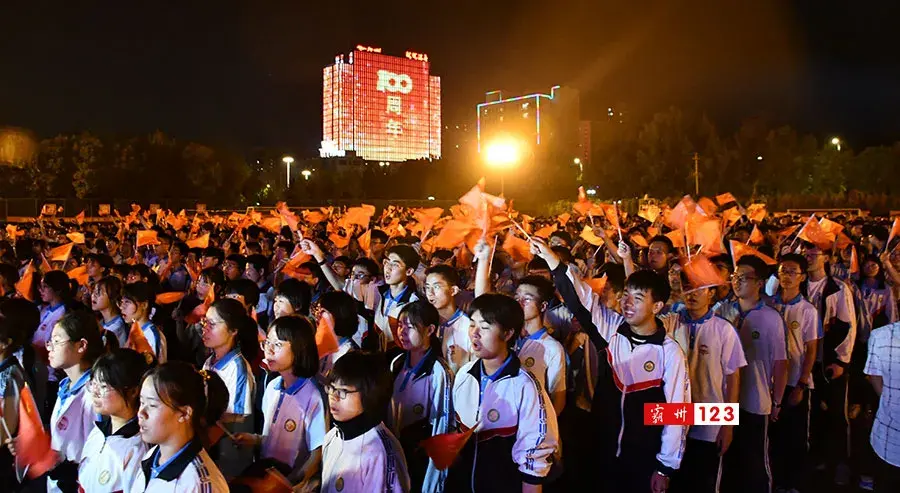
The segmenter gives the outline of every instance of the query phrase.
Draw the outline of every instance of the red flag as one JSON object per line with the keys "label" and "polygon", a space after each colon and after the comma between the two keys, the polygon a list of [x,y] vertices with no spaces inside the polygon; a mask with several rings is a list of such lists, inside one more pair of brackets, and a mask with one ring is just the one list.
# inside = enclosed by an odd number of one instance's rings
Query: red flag
{"label": "red flag", "polygon": [[19,281],[15,285],[16,292],[25,299],[32,302],[34,301],[34,297],[32,293],[32,285],[34,269],[33,267],[33,263],[29,263]]}
{"label": "red flag", "polygon": [[155,301],[157,305],[162,305],[171,304],[179,301],[185,297],[185,293],[176,291],[177,292],[169,292],[161,293],[156,296]]}
{"label": "red flag", "polygon": [[838,233],[835,241],[835,246],[840,252],[852,244],[852,240],[845,234],[842,232]]}
{"label": "red flag", "polygon": [[205,234],[196,238],[186,241],[187,246],[190,248],[207,248],[209,244],[209,240],[210,236],[209,233],[205,233]]}
{"label": "red flag", "polygon": [[733,262],[736,265],[740,258],[746,255],[750,255],[755,256],[763,260],[767,265],[775,265],[777,264],[776,260],[766,255],[759,252],[754,248],[734,240],[730,240]]}
{"label": "red flag", "polygon": [[501,248],[508,253],[514,262],[527,262],[533,259],[533,255],[530,250],[530,246],[528,242],[511,234],[507,234]]}
{"label": "red flag", "polygon": [[843,231],[844,227],[841,225],[824,217],[818,222],[822,230],[827,233],[836,236]]}
{"label": "red flag", "polygon": [[341,249],[345,248],[349,245],[350,239],[349,237],[335,233],[329,234],[329,240],[334,244],[336,248]]}
{"label": "red flag", "polygon": [[753,222],[759,223],[766,217],[767,213],[767,209],[765,204],[758,204],[751,204],[747,209],[747,217]]}
{"label": "red flag", "polygon": [[30,389],[27,385],[22,388],[18,405],[19,423],[18,433],[16,439],[16,463],[17,469],[27,469],[27,477],[35,478],[44,474],[56,465],[58,459],[57,454],[51,447],[51,438],[44,428]]}
{"label": "red flag", "polygon": [[782,238],[787,237],[794,233],[799,227],[800,226],[795,224],[795,225],[790,226],[778,231],[776,234],[779,238]]}
{"label": "red flag", "polygon": [[594,278],[585,280],[586,284],[591,288],[592,292],[596,293],[598,296],[602,295],[608,280],[605,273],[604,275],[598,278]]}
{"label": "red flag", "polygon": [[363,204],[361,207],[353,207],[349,208],[342,219],[344,224],[348,226],[355,224],[362,226],[364,228],[368,227],[372,216],[375,212],[375,207],[370,205]]}
{"label": "red flag", "polygon": [[370,254],[371,234],[371,229],[367,229],[365,233],[357,238],[357,242],[359,246],[367,256]]}
{"label": "red flag", "polygon": [[477,427],[477,423],[476,426],[462,433],[451,433],[439,434],[431,437],[420,442],[420,446],[424,449],[426,453],[433,461],[437,469],[442,470],[448,469],[453,463],[467,442],[471,437]]}
{"label": "red flag", "polygon": [[601,238],[595,235],[593,231],[590,227],[586,225],[579,236],[588,243],[595,246],[600,246],[604,244],[604,240]]}
{"label": "red flag", "polygon": [[649,247],[649,243],[639,232],[635,231],[629,235],[631,240],[636,246],[641,248],[645,248]]}
{"label": "red flag", "polygon": [[583,187],[578,187],[578,197],[577,201],[573,205],[573,210],[574,210],[583,216],[587,216],[590,212],[593,207],[593,203],[588,199],[585,191]]}
{"label": "red flag", "polygon": [[852,249],[850,266],[849,271],[850,274],[860,273],[860,268],[857,253],[855,245]]}
{"label": "red flag", "polygon": [[683,231],[679,229],[665,234],[666,237],[669,238],[675,248],[680,248],[685,246],[685,239]]}
{"label": "red flag", "polygon": [[154,353],[140,326],[136,320],[130,330],[128,339],[126,344],[126,348],[131,349],[143,354],[148,354],[153,358]]}
{"label": "red flag", "polygon": [[892,240],[900,234],[900,217],[894,219],[892,226],[887,243],[885,244],[885,248],[888,248]]}
{"label": "red flag", "polygon": [[804,226],[798,235],[800,239],[814,244],[821,249],[826,250],[831,248],[835,241],[835,235],[825,232],[821,227],[813,214]]}
{"label": "red flag", "polygon": [[759,230],[757,225],[754,225],[753,229],[750,234],[749,241],[750,244],[757,244],[757,245],[765,243],[765,238]]}
{"label": "red flag", "polygon": [[685,226],[686,236],[690,245],[701,245],[704,252],[709,253],[724,253],[721,236],[721,222],[717,219],[705,218],[697,214],[690,216]]}
{"label": "red flag", "polygon": [[447,222],[435,238],[434,244],[435,248],[442,249],[452,249],[463,243],[468,235],[474,228],[472,224],[462,220],[454,219]]}
{"label": "red flag", "polygon": [[316,330],[315,337],[318,354],[320,359],[337,351],[339,346],[337,338],[334,329],[334,322],[331,314],[324,310],[319,318]]}
{"label": "red flag", "polygon": [[76,244],[74,243],[69,243],[64,245],[54,248],[47,252],[46,258],[50,261],[55,261],[66,262],[71,254],[73,246]]}
{"label": "red flag", "polygon": [[729,227],[739,221],[742,215],[741,211],[737,207],[733,207],[723,211],[722,216],[726,227]]}
{"label": "red flag", "polygon": [[672,211],[667,219],[670,227],[673,229],[679,230],[683,229],[690,215],[696,213],[697,209],[697,205],[689,195],[685,195]]}
{"label": "red flag", "polygon": [[137,232],[136,243],[137,248],[147,245],[155,245],[159,244],[157,237],[157,231],[153,230],[143,230]]}
{"label": "red flag", "polygon": [[689,281],[690,285],[690,290],[720,285],[724,283],[715,267],[710,261],[706,255],[694,255],[683,265],[683,270]]}
{"label": "red flag", "polygon": [[701,197],[698,201],[698,207],[704,211],[708,216],[712,216],[717,210],[717,205],[710,199],[706,197]]}
{"label": "red flag", "polygon": [[556,223],[542,227],[538,230],[534,232],[532,236],[536,236],[547,239],[553,232],[557,231],[557,227]]}
{"label": "red flag", "polygon": [[85,244],[85,234],[78,232],[71,232],[65,236],[72,242],[76,244]]}
{"label": "red flag", "polygon": [[737,202],[736,198],[730,193],[727,192],[716,196],[716,202],[721,206],[725,205],[732,202]]}
{"label": "red flag", "polygon": [[289,227],[293,231],[297,231],[299,222],[299,220],[295,213],[290,210],[285,202],[279,202],[275,205],[277,210],[283,220]]}
{"label": "red flag", "polygon": [[82,225],[85,219],[85,212],[83,209],[80,213],[75,216],[76,223],[79,225]]}
{"label": "red flag", "polygon": [[571,216],[569,213],[564,213],[557,216],[557,217],[560,227],[565,227],[569,220],[570,220]]}
{"label": "red flag", "polygon": [[72,269],[67,272],[67,276],[71,279],[76,280],[80,286],[84,286],[88,284],[89,278],[86,269],[86,265],[81,265],[83,266],[76,267]]}

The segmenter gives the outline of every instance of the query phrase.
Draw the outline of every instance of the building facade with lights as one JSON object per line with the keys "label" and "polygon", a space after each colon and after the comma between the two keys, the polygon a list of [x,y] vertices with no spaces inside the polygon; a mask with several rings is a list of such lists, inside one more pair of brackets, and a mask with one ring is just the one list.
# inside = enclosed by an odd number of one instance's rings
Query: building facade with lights
{"label": "building facade with lights", "polygon": [[359,46],[347,56],[337,55],[334,64],[323,69],[323,135],[320,151],[321,157],[340,157],[351,151],[364,160],[380,162],[397,162],[422,159],[436,159],[441,157],[441,95],[440,78],[431,74],[427,55],[409,52],[402,57],[383,55],[380,48]]}
{"label": "building facade with lights", "polygon": [[512,139],[531,149],[531,154],[544,156],[555,155],[571,160],[577,157],[584,166],[590,163],[590,130],[589,123],[579,121],[580,101],[578,90],[554,85],[548,93],[537,93],[506,98],[501,91],[486,92],[485,101],[477,105],[476,135],[478,151],[481,152],[494,141]]}

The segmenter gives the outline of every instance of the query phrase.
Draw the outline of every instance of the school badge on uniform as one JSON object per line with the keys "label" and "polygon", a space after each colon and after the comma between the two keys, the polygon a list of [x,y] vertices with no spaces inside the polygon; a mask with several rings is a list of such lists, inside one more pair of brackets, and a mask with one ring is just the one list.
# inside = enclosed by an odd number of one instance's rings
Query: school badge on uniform
{"label": "school badge on uniform", "polygon": [[648,361],[644,362],[643,369],[647,372],[651,372],[655,369],[655,365],[653,361]]}
{"label": "school badge on uniform", "polygon": [[800,322],[795,320],[790,323],[790,329],[793,330],[797,330],[800,326]]}
{"label": "school badge on uniform", "polygon": [[288,432],[293,432],[296,428],[297,426],[295,421],[291,419],[287,419],[284,425],[284,430]]}
{"label": "school badge on uniform", "polygon": [[59,421],[57,425],[57,427],[60,431],[64,431],[67,429],[68,425],[68,421],[67,417],[63,416]]}
{"label": "school badge on uniform", "polygon": [[99,476],[98,481],[100,485],[105,485],[109,482],[111,478],[111,474],[109,470],[103,470]]}
{"label": "school badge on uniform", "polygon": [[530,368],[534,366],[535,361],[533,357],[528,357],[527,359],[526,357],[525,364],[526,368]]}
{"label": "school badge on uniform", "polygon": [[421,404],[417,404],[413,406],[413,411],[415,415],[420,416],[424,413],[424,406]]}
{"label": "school badge on uniform", "polygon": [[753,331],[751,334],[752,339],[756,340],[760,338],[760,332],[758,331]]}
{"label": "school badge on uniform", "polygon": [[489,421],[493,423],[494,422],[498,421],[500,417],[500,412],[496,409],[491,409],[488,413],[487,417]]}
{"label": "school badge on uniform", "polygon": [[335,483],[335,489],[339,492],[343,490],[344,486],[344,481],[342,477],[338,477]]}

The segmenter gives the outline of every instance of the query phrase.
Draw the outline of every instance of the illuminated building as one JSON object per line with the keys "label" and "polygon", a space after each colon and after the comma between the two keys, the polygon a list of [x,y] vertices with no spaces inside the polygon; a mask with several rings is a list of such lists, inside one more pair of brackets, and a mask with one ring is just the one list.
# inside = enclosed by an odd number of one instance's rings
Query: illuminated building
{"label": "illuminated building", "polygon": [[476,137],[478,144],[478,151],[482,152],[486,144],[496,140],[512,138],[529,147],[534,155],[539,155],[543,157],[556,156],[571,162],[576,156],[585,164],[590,163],[589,148],[590,124],[579,120],[579,91],[570,88],[555,86],[550,89],[550,94],[540,93],[505,98],[500,90],[486,93],[485,102],[477,105]]}
{"label": "illuminated building", "polygon": [[337,55],[334,64],[323,70],[323,137],[320,150],[321,157],[340,157],[353,150],[362,160],[392,162],[421,159],[435,159],[441,157],[441,120],[440,77],[430,75],[430,65],[427,55],[407,51],[403,58],[382,54],[380,48],[360,46],[347,56]]}

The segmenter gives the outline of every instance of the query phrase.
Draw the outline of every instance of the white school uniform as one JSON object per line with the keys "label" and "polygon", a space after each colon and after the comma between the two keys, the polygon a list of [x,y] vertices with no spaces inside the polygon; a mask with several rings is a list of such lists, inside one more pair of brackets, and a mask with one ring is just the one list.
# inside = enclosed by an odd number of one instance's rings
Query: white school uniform
{"label": "white school uniform", "polygon": [[771,394],[774,383],[775,362],[787,359],[784,322],[779,313],[761,301],[755,307],[746,312],[741,312],[738,328],[740,338],[748,364],[741,371],[741,391],[740,408],[748,412],[759,415],[769,415],[772,407],[772,398]]}
{"label": "white school uniform", "polygon": [[378,292],[380,298],[375,310],[374,319],[375,328],[380,332],[382,349],[385,349],[394,344],[393,335],[391,324],[396,324],[401,310],[408,303],[417,301],[419,298],[410,284],[407,284],[401,292],[395,298],[391,293],[390,286],[386,285],[379,287]]}
{"label": "white school uniform", "polygon": [[[50,340],[53,328],[60,319],[65,315],[66,311],[64,303],[55,306],[45,305],[41,307],[40,316],[40,323],[32,338],[32,344],[38,348],[37,354],[42,354],[45,362],[47,355],[43,352],[46,344]],[[49,382],[57,382],[58,378],[56,374],[56,370],[48,365],[47,366],[48,373],[47,377]]]}
{"label": "white school uniform", "polygon": [[359,345],[351,338],[340,337],[338,340],[338,349],[333,353],[328,354],[321,358],[319,364],[319,370],[318,377],[320,382],[325,382],[325,380],[331,372],[334,365],[337,361],[339,359],[349,351],[359,349]]}
{"label": "white school uniform", "polygon": [[523,338],[519,338],[516,344],[516,353],[524,369],[532,373],[549,396],[566,390],[566,354],[562,345],[550,336],[546,328],[542,328],[540,331]]}
{"label": "white school uniform", "polygon": [[[453,398],[454,407],[461,429],[468,430],[480,422],[480,426],[464,450],[465,461],[459,461],[452,468],[471,468],[464,471],[451,471],[451,474],[470,476],[472,485],[484,484],[489,480],[485,478],[500,471],[509,471],[508,465],[511,459],[519,474],[504,479],[521,484],[524,475],[533,478],[526,482],[538,483],[549,474],[559,449],[559,437],[557,420],[548,396],[532,373],[524,369],[513,353],[494,375],[485,374],[481,359],[474,360],[461,368],[454,383]],[[473,458],[466,451],[470,446],[475,448]]]}
{"label": "white school uniform", "polygon": [[[824,337],[816,308],[799,293],[793,300],[783,301],[780,293],[770,300],[770,305],[781,314],[784,321],[786,333],[785,341],[789,365],[787,385],[794,387],[799,383],[806,350],[806,344]],[[806,376],[809,388],[813,388],[813,380],[811,373]]]}
{"label": "white school uniform", "polygon": [[[447,363],[438,357],[437,349],[432,348],[413,368],[409,364],[409,353],[405,352],[395,357],[391,364],[391,369],[395,377],[389,417],[387,423],[396,437],[400,440],[407,458],[407,465],[411,467],[411,454],[422,453],[417,449],[420,441],[439,434],[447,433],[453,424],[454,413],[451,402],[453,374]],[[436,468],[432,460],[428,459],[421,492],[442,492],[447,470],[441,471]],[[416,471],[417,476],[424,471]]]}
{"label": "white school uniform", "polygon": [[96,422],[84,447],[84,459],[79,466],[78,482],[82,492],[117,492],[130,491],[132,484],[141,472],[141,461],[149,448],[141,439],[137,418],[135,417],[113,433],[110,418],[104,418]]}
{"label": "white school uniform", "polygon": [[[736,329],[726,320],[716,315],[712,309],[707,314],[696,320],[692,320],[686,312],[680,313],[676,327],[671,335],[687,356],[689,376],[691,387],[691,402],[706,403],[725,403],[725,377],[733,374],[748,364]],[[690,428],[688,437],[709,442],[715,442],[719,431],[719,426],[697,426]]]}
{"label": "white school uniform", "polygon": [[461,309],[457,309],[455,313],[445,322],[438,327],[437,336],[442,342],[442,356],[447,363],[454,374],[464,365],[474,358],[469,332],[471,324],[471,320]]}
{"label": "white school uniform", "polygon": [[[141,470],[136,476],[132,484],[131,493],[227,493],[229,489],[224,477],[216,465],[203,448],[199,440],[195,440],[189,443],[166,463],[157,465],[158,446],[148,451],[141,462]],[[153,467],[158,465],[158,473],[154,474]]]}
{"label": "white school uniform", "polygon": [[[118,315],[108,322],[102,321],[102,327],[103,329],[115,335],[119,343],[119,347],[126,347],[128,340],[130,327],[125,323],[121,315]],[[151,343],[151,349],[153,346]]]}
{"label": "white school uniform", "polygon": [[360,435],[345,441],[342,431],[337,427],[332,428],[325,437],[323,448],[322,493],[351,493],[376,491],[394,493],[405,493],[409,491],[410,483],[404,455],[399,442],[382,422]]}
{"label": "white school uniform", "polygon": [[141,326],[141,329],[151,348],[159,364],[163,364],[167,362],[167,342],[164,334],[151,320]]}
{"label": "white school uniform", "polygon": [[[64,378],[60,383],[58,396],[52,412],[50,424],[51,448],[59,453],[59,459],[76,463],[82,462],[84,446],[94,426],[94,414],[90,398],[87,391],[87,385],[91,377],[91,371],[87,370],[77,382],[71,383],[68,378]],[[56,481],[48,477],[48,492],[56,492],[61,491],[57,486]]]}
{"label": "white school uniform", "polygon": [[0,443],[5,443],[7,439],[12,438],[5,433],[7,426],[10,431],[15,431],[18,427],[19,399],[26,380],[24,371],[17,357],[11,356],[0,362],[0,414],[5,419],[6,425],[5,427],[0,427]]}
{"label": "white school uniform", "polygon": [[[228,404],[222,419],[222,425],[231,433],[254,433],[254,421],[252,417],[255,392],[255,379],[250,366],[236,347],[228,353],[219,361],[215,361],[215,354],[211,355],[203,365],[204,370],[213,371],[223,380],[229,393]],[[229,438],[225,436],[219,443],[219,455],[216,462],[226,478],[230,479],[240,474],[253,461],[253,448],[234,447]]]}
{"label": "white school uniform", "polygon": [[322,446],[327,429],[327,419],[323,395],[314,378],[300,378],[285,390],[283,386],[283,378],[279,375],[267,385],[263,398],[262,407],[265,419],[263,427],[261,457],[274,459],[290,467],[295,471],[299,470],[310,456],[310,452]]}

